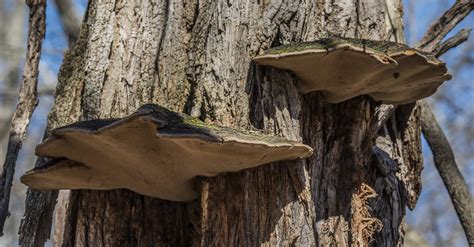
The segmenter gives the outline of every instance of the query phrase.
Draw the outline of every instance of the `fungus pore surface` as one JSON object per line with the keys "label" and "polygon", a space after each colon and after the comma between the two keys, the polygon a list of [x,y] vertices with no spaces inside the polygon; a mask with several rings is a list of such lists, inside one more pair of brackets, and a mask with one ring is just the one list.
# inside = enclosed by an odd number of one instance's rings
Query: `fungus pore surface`
{"label": "fungus pore surface", "polygon": [[432,55],[394,42],[344,38],[327,38],[312,42],[288,45],[270,49],[264,54],[256,57],[252,60],[261,65],[268,65],[291,71],[300,78],[297,84],[298,89],[303,93],[314,91],[320,91],[325,99],[331,103],[337,103],[361,95],[370,95],[374,100],[389,104],[400,104],[409,103],[432,95],[443,82],[452,78],[447,72],[445,64]]}
{"label": "fungus pore surface", "polygon": [[41,164],[21,177],[21,182],[35,189],[44,190],[71,189],[90,189],[105,190],[125,188],[144,195],[175,201],[190,201],[198,196],[193,189],[192,179],[197,176],[215,176],[221,173],[237,171],[275,161],[309,157],[312,153],[312,149],[305,145],[273,136],[264,135],[254,132],[242,132],[227,128],[209,125],[189,116],[171,111],[156,105],[144,105],[135,113],[122,119],[96,120],[80,122],[53,130],[52,135],[36,147],[36,154],[43,158]]}

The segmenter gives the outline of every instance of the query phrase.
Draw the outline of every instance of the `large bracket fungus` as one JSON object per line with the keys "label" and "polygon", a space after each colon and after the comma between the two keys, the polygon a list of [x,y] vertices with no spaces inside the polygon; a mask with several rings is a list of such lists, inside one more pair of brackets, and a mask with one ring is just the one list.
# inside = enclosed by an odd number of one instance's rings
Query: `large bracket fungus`
{"label": "large bracket fungus", "polygon": [[104,190],[126,188],[141,194],[176,201],[189,201],[197,197],[192,187],[192,179],[197,176],[215,176],[221,173],[237,171],[275,161],[309,157],[312,153],[312,149],[305,145],[280,138],[251,132],[242,132],[227,128],[209,125],[189,116],[171,111],[156,105],[144,105],[135,113],[122,119],[96,120],[82,122],[55,129],[50,137],[36,147],[36,154],[44,158],[43,164],[26,173],[21,178],[22,182],[35,189],[46,190],[69,189],[93,189]]}
{"label": "large bracket fungus", "polygon": [[327,38],[313,42],[296,44],[278,47],[271,49],[264,54],[257,56],[252,60],[261,65],[268,65],[294,72],[300,79],[297,86],[302,93],[307,93],[313,91],[321,91],[325,99],[331,103],[337,103],[361,95],[369,95],[375,100],[385,103],[398,104],[410,103],[433,94],[442,83],[452,77],[447,72],[446,65],[432,55],[409,47],[405,45],[392,42],[342,38]]}

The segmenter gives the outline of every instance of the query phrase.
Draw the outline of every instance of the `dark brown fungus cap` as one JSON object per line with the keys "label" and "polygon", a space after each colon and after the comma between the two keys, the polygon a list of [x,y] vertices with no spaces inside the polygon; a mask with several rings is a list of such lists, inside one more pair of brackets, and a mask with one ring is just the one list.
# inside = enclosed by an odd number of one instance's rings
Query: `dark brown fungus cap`
{"label": "dark brown fungus cap", "polygon": [[227,128],[209,125],[187,115],[176,113],[155,105],[145,105],[135,113],[122,119],[110,120],[95,120],[82,122],[55,129],[50,137],[36,147],[36,155],[46,157],[43,164],[28,172],[20,178],[23,183],[35,189],[46,190],[69,189],[91,189],[104,190],[126,188],[144,195],[175,201],[189,201],[197,197],[192,187],[192,179],[197,176],[215,176],[221,173],[237,171],[280,160],[287,160],[310,156],[313,150],[305,145],[280,138],[251,132],[242,132]]}
{"label": "dark brown fungus cap", "polygon": [[289,45],[274,48],[262,55],[258,56],[253,59],[257,64],[268,65],[294,72],[300,79],[297,86],[302,93],[307,93],[313,91],[321,91],[326,100],[331,103],[337,103],[361,95],[370,95],[374,100],[386,103],[399,104],[408,103],[432,95],[443,82],[452,78],[447,72],[446,65],[432,55],[401,44],[391,42],[341,38],[327,38],[314,42]]}

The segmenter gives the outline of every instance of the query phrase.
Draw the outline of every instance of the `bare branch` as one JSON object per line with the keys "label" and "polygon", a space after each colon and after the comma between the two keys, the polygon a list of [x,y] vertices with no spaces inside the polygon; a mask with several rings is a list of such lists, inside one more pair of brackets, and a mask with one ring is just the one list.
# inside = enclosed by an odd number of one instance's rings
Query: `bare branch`
{"label": "bare branch", "polygon": [[26,135],[26,131],[33,112],[37,104],[37,84],[39,69],[39,63],[42,43],[45,33],[45,20],[46,0],[25,0],[30,9],[28,38],[27,49],[25,64],[23,71],[23,75],[20,87],[18,105],[12,119],[7,151],[0,184],[0,235],[3,235],[3,229],[6,219],[9,215],[8,209],[11,189],[15,166],[18,154]]}
{"label": "bare branch", "polygon": [[458,0],[455,4],[440,17],[437,21],[432,24],[423,37],[416,46],[419,49],[429,51],[434,51],[435,48],[449,32],[471,12],[474,7],[474,0]]}
{"label": "bare branch", "polygon": [[470,34],[472,29],[470,28],[468,29],[464,29],[460,30],[457,34],[452,37],[448,39],[444,42],[440,44],[436,45],[433,51],[436,57],[439,57],[451,49],[456,47],[468,40]]}
{"label": "bare branch", "polygon": [[470,247],[474,245],[474,228],[472,203],[473,203],[466,183],[456,163],[454,155],[450,145],[446,137],[438,123],[430,107],[425,101],[421,101],[420,103],[422,111],[421,117],[422,131],[433,153],[434,163],[451,197],[454,206],[465,232]]}
{"label": "bare branch", "polygon": [[[450,195],[453,204],[463,227],[468,242],[472,247],[474,244],[474,229],[473,225],[471,204],[472,200],[466,183],[458,168],[450,145],[426,101],[422,100],[420,103],[422,114],[421,119],[422,131],[429,144],[433,154],[435,165]],[[474,0],[458,1],[433,24],[419,43],[416,48],[422,49],[428,52],[432,52],[439,56],[456,46],[467,40],[470,31],[463,30],[442,44],[442,39],[461,21],[474,9]]]}
{"label": "bare branch", "polygon": [[74,43],[77,39],[79,33],[80,25],[81,20],[80,19],[77,13],[74,8],[73,3],[71,0],[55,0],[54,2],[58,9],[61,20],[63,25],[63,29],[65,33],[68,37],[68,40],[70,44]]}
{"label": "bare branch", "polygon": [[[433,113],[427,102],[421,99],[420,104],[422,112],[421,121],[423,133],[430,145],[434,158],[434,162],[447,188],[454,206],[465,232],[469,244],[474,247],[474,228],[472,218],[472,200],[466,183],[456,164],[451,147],[438,123],[435,118]],[[470,0],[466,1],[457,1],[457,2],[432,25],[417,46],[417,48],[433,53],[437,56],[440,56],[452,48],[457,46],[467,40],[471,30],[462,30],[454,36],[442,43],[442,39],[461,21],[474,9],[474,1]],[[385,122],[392,115],[396,108],[394,105],[393,109],[389,107],[379,111],[376,116],[377,124],[373,125],[373,132],[378,131]]]}

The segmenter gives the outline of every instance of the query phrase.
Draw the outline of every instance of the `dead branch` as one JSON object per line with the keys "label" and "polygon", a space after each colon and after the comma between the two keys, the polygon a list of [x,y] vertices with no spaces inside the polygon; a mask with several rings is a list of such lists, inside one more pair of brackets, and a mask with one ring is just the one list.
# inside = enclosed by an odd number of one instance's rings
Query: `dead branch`
{"label": "dead branch", "polygon": [[424,100],[420,102],[422,112],[421,117],[422,131],[433,153],[434,163],[450,195],[456,211],[466,234],[468,241],[471,246],[474,244],[474,226],[472,216],[473,212],[472,205],[472,200],[466,183],[456,163],[453,152],[446,137],[438,123],[430,107]]}
{"label": "dead branch", "polygon": [[436,21],[432,24],[423,37],[416,46],[417,48],[428,51],[434,51],[435,48],[449,32],[471,12],[474,6],[474,0],[459,0]]}
{"label": "dead branch", "polygon": [[[431,109],[424,99],[420,101],[422,114],[421,121],[423,134],[430,145],[434,158],[435,165],[442,178],[444,183],[447,188],[466,235],[469,244],[474,247],[474,229],[473,225],[471,204],[472,200],[466,183],[456,164],[451,147],[443,132],[435,118]],[[474,9],[474,0],[459,0],[436,21],[430,27],[416,47],[422,50],[436,54],[436,56],[440,56],[455,47],[466,41],[470,34],[470,30],[462,30],[454,36],[444,42],[441,41],[449,32]],[[396,107],[388,108],[379,112],[377,118],[382,120],[373,125],[374,131],[378,130],[385,121],[392,115]]]}
{"label": "dead branch", "polygon": [[456,47],[463,43],[463,42],[467,41],[472,30],[471,28],[467,29],[464,29],[460,30],[457,34],[440,44],[435,46],[433,53],[438,57],[439,57],[451,49]]}
{"label": "dead branch", "polygon": [[19,92],[19,98],[17,107],[12,119],[6,157],[4,162],[3,171],[0,183],[0,235],[3,235],[3,229],[6,219],[9,215],[8,209],[11,189],[15,166],[18,154],[26,135],[26,131],[33,112],[37,104],[37,84],[39,69],[39,63],[42,43],[45,33],[45,20],[46,0],[25,0],[30,10],[29,19],[29,25],[27,49],[25,64]]}
{"label": "dead branch", "polygon": [[[462,0],[457,2],[436,21],[432,24],[426,33],[417,45],[416,48],[422,50],[433,53],[438,57],[445,53],[451,49],[456,47],[466,41],[469,36],[471,29],[467,30],[463,29],[454,36],[442,43],[441,42],[444,37],[461,21],[471,12],[474,7],[474,0]],[[385,123],[395,111],[397,105],[392,107],[382,107],[376,114],[377,123],[372,126],[372,133],[376,133]]]}
{"label": "dead branch", "polygon": [[[431,109],[423,99],[421,103],[422,118],[421,116],[422,131],[429,144],[434,157],[434,163],[450,195],[453,204],[465,232],[468,243],[472,246],[474,245],[474,230],[472,218],[471,199],[467,185],[457,166],[452,149],[437,121]],[[440,55],[455,47],[465,41],[462,37],[462,31],[442,44],[441,41],[448,33],[474,9],[474,0],[458,1],[435,22],[431,26],[419,43],[416,48],[431,52],[435,52],[436,47],[440,47],[436,55]]]}

